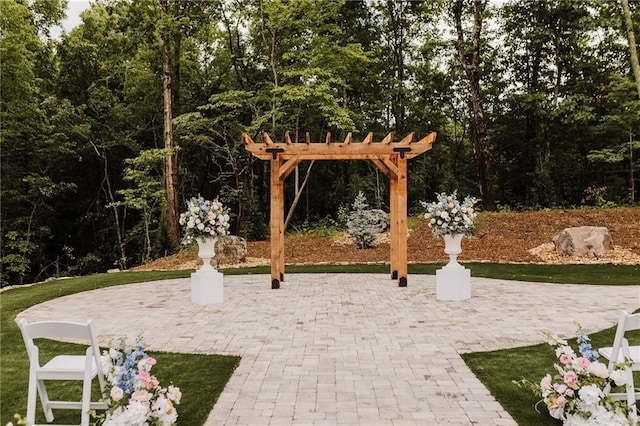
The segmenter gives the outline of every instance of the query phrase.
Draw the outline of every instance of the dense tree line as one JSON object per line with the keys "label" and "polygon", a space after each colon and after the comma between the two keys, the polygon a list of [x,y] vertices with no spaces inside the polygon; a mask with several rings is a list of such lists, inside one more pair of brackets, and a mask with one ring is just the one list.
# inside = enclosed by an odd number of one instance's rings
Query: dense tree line
{"label": "dense tree line", "polygon": [[[0,68],[2,285],[31,282],[67,274],[86,274],[118,266],[126,268],[177,250],[176,216],[187,198],[200,194],[208,198],[217,196],[234,211],[233,233],[255,240],[268,236],[269,165],[248,155],[241,142],[242,131],[259,140],[264,131],[279,141],[287,131],[295,141],[323,141],[328,131],[336,141],[352,132],[356,141],[373,131],[378,141],[391,131],[400,138],[414,131],[419,138],[435,130],[439,135],[432,151],[409,162],[409,213],[419,212],[419,200],[431,200],[436,192],[455,190],[482,198],[485,208],[521,209],[584,205],[633,204],[637,199],[640,111],[638,85],[631,67],[635,46],[632,38],[640,21],[639,3],[627,0],[630,20],[625,22],[623,3],[594,0],[510,0],[498,5],[484,0],[397,1],[393,0],[95,0],[83,14],[81,25],[55,39],[50,31],[64,16],[67,0],[4,0],[0,6]],[[375,166],[366,162],[316,162],[302,163],[286,182],[289,228],[325,220],[337,220],[361,190],[373,208],[388,208],[388,184]]]}

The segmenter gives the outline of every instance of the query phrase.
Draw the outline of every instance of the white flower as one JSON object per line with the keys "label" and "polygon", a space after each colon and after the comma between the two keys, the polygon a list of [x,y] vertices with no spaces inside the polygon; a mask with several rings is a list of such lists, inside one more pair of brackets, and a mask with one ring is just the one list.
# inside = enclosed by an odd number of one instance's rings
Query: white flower
{"label": "white flower", "polygon": [[588,410],[589,407],[595,407],[599,402],[603,395],[602,391],[595,383],[590,385],[584,386],[579,389],[578,394],[581,401],[579,403],[584,410]]}
{"label": "white flower", "polygon": [[547,393],[553,390],[552,383],[552,379],[550,374],[546,374],[543,378],[540,383],[540,387],[544,397],[545,393]]}
{"label": "white flower", "polygon": [[569,346],[561,346],[556,349],[556,357],[558,357],[562,354],[565,354],[575,357],[575,353],[573,349]]}
{"label": "white flower", "polygon": [[598,405],[595,409],[591,411],[591,415],[588,420],[590,425],[615,426],[628,426],[630,423],[628,418],[624,414],[619,411],[615,411],[607,410],[603,405]]}
{"label": "white flower", "polygon": [[110,396],[112,400],[116,402],[121,400],[122,399],[124,395],[123,391],[120,387],[116,386],[115,386],[111,389],[110,394]]}
{"label": "white flower", "polygon": [[593,425],[588,420],[577,414],[569,414],[563,422],[563,426],[584,426]]}
{"label": "white flower", "polygon": [[108,414],[103,426],[144,426],[148,425],[147,421],[148,415],[148,407],[138,402],[134,401],[127,406],[125,410],[120,409],[112,414]]}
{"label": "white flower", "polygon": [[180,389],[172,385],[169,385],[167,389],[167,397],[171,400],[178,404],[179,404],[182,396]]}
{"label": "white flower", "polygon": [[564,419],[564,407],[562,406],[553,406],[549,411],[550,416],[556,419]]}
{"label": "white flower", "polygon": [[609,374],[608,369],[606,365],[600,362],[592,362],[587,369],[588,372],[598,377],[603,378],[608,378]]}
{"label": "white flower", "polygon": [[617,386],[622,386],[626,385],[627,381],[627,377],[625,372],[624,370],[616,369],[611,372],[610,377],[613,380]]}
{"label": "white flower", "polygon": [[178,416],[176,411],[171,402],[167,399],[161,396],[153,403],[152,409],[154,416],[160,420],[161,425],[173,425],[176,421]]}

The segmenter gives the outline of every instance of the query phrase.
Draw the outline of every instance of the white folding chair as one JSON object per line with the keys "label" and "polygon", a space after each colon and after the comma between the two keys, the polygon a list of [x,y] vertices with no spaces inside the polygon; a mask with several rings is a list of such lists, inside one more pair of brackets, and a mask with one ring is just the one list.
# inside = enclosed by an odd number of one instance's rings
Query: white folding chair
{"label": "white folding chair", "polygon": [[636,400],[640,398],[640,392],[635,391],[633,376],[633,371],[640,371],[640,346],[630,346],[625,334],[627,331],[640,330],[640,313],[634,314],[629,314],[624,310],[620,317],[617,328],[612,347],[599,348],[599,353],[610,362],[608,364],[609,373],[614,370],[615,363],[623,362],[626,359],[630,359],[632,365],[624,369],[626,383],[624,392],[610,392],[609,384],[605,390],[613,399],[626,400],[631,410],[632,419],[636,425],[638,418]]}
{"label": "white folding chair", "polygon": [[[27,350],[30,363],[26,422],[28,426],[35,426],[36,395],[39,396],[46,419],[50,424],[54,419],[52,409],[70,409],[81,410],[81,426],[89,426],[90,409],[107,409],[106,403],[99,401],[91,401],[92,381],[97,376],[102,397],[105,387],[105,379],[104,375],[108,370],[110,362],[108,356],[101,356],[99,347],[90,320],[86,323],[80,323],[57,321],[48,321],[29,323],[22,318],[19,323]],[[41,338],[67,340],[88,345],[85,355],[56,355],[42,366],[40,360],[40,350],[33,340]],[[45,385],[45,380],[75,380],[82,381],[82,401],[53,401],[49,399]]]}

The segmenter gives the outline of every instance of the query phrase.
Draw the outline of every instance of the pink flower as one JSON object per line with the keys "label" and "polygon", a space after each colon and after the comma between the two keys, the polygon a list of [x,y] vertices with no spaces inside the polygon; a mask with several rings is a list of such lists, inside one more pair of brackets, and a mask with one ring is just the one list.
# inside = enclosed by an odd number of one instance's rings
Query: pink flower
{"label": "pink flower", "polygon": [[155,365],[157,362],[155,358],[151,357],[147,357],[146,359],[146,363],[151,366]]}
{"label": "pink flower", "polygon": [[148,391],[144,390],[138,390],[134,392],[133,392],[131,396],[131,399],[143,403],[148,403],[150,400],[152,396]]}
{"label": "pink flower", "polygon": [[561,354],[559,358],[560,362],[564,363],[562,364],[567,364],[571,363],[572,359],[572,358],[570,355],[566,354]]}
{"label": "pink flower", "polygon": [[148,384],[151,379],[150,373],[146,371],[143,371],[138,374],[138,380],[139,380],[143,383]]}
{"label": "pink flower", "polygon": [[578,377],[576,373],[572,371],[568,371],[564,376],[564,381],[567,385],[568,386],[574,389],[578,388],[577,387]]}
{"label": "pink flower", "polygon": [[576,359],[576,364],[579,368],[583,369],[587,369],[591,363],[592,362],[588,359],[583,357],[580,357]]}

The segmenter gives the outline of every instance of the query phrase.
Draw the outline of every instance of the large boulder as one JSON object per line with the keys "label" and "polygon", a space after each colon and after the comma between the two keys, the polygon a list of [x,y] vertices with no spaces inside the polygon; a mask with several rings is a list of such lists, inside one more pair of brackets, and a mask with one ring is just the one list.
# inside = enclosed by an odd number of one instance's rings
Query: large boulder
{"label": "large boulder", "polygon": [[606,251],[614,248],[613,242],[610,233],[606,227],[583,226],[579,227],[566,228],[553,238],[556,251],[571,256],[581,256],[589,254],[593,256],[598,257]]}
{"label": "large boulder", "polygon": [[229,235],[217,239],[215,247],[215,255],[213,259],[216,265],[218,266],[222,264],[228,265],[233,264],[243,263],[246,261],[247,249],[247,244],[245,238]]}

